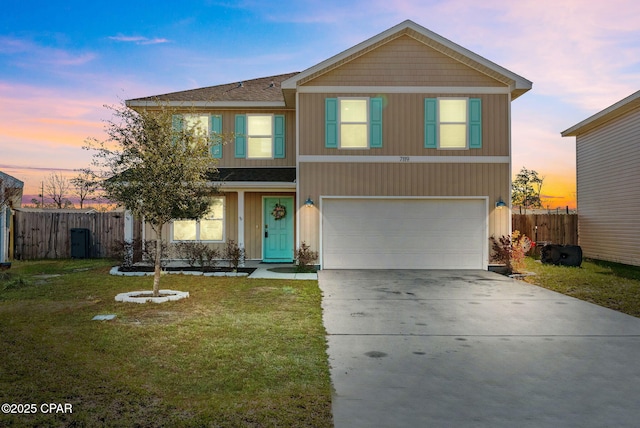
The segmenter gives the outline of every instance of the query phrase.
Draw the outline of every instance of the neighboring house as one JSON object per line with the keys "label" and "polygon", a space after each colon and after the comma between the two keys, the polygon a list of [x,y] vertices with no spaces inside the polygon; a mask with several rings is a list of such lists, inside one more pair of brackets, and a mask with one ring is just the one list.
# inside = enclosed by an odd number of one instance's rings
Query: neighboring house
{"label": "neighboring house", "polygon": [[579,243],[586,257],[640,266],[640,247],[638,243],[640,228],[638,221],[640,209],[640,90],[561,133],[563,137],[576,136],[578,225]]}
{"label": "neighboring house", "polygon": [[497,202],[510,201],[511,169],[511,101],[530,90],[533,83],[408,20],[300,73],[294,73],[126,101],[131,108],[151,107],[159,100],[185,109],[185,120],[199,122],[213,131],[237,134],[232,144],[214,147],[211,155],[219,160],[219,180],[224,195],[216,199],[209,215],[199,221],[176,220],[162,234],[170,241],[199,240],[222,246],[231,238],[246,249],[247,258],[272,262],[292,262],[295,250],[303,241],[319,252],[321,268],[461,268],[488,269],[489,237],[510,234],[510,208]]}
{"label": "neighboring house", "polygon": [[4,262],[13,256],[11,251],[13,238],[11,232],[12,229],[13,209],[21,206],[22,193],[24,185],[23,182],[7,174],[0,172],[0,262]]}

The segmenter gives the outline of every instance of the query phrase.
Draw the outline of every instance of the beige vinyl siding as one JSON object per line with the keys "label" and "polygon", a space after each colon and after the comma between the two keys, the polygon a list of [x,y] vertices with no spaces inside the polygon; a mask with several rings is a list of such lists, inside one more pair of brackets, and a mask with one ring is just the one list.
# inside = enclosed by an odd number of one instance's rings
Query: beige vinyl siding
{"label": "beige vinyl siding", "polygon": [[510,230],[509,209],[495,210],[495,202],[500,197],[507,202],[509,198],[510,168],[509,164],[424,164],[368,163],[301,163],[299,167],[300,199],[306,199],[309,195],[317,204],[312,209],[300,205],[301,223],[301,240],[305,241],[315,249],[319,249],[319,206],[320,196],[408,196],[425,197],[442,196],[446,197],[489,196],[489,235],[499,236],[508,234]]}
{"label": "beige vinyl siding", "polygon": [[260,259],[262,256],[262,204],[262,193],[252,192],[245,192],[245,250],[245,257],[249,259]]}
{"label": "beige vinyl siding", "polygon": [[[481,149],[459,150],[424,149],[424,99],[448,95],[444,94],[363,94],[353,93],[339,94],[335,93],[325,94],[301,93],[299,97],[300,123],[300,155],[337,155],[341,156],[360,155],[428,156],[509,156],[509,95],[454,95],[458,97],[463,96],[482,98],[483,130],[483,144]],[[385,101],[383,112],[383,147],[364,150],[325,149],[325,99],[340,96],[382,96]]]}
{"label": "beige vinyl siding", "polygon": [[640,231],[639,213],[640,209],[640,146],[638,142],[640,135],[640,107],[585,134],[577,136],[577,189],[579,233],[579,243],[586,257],[636,265],[640,265],[640,247],[637,242]]}
{"label": "beige vinyl siding", "polygon": [[464,86],[497,87],[506,85],[438,51],[411,37],[405,35],[397,38],[393,37],[378,44],[366,53],[347,58],[339,64],[340,66],[328,72],[324,70],[317,76],[313,76],[304,83],[307,86],[382,86],[388,85],[407,86]]}

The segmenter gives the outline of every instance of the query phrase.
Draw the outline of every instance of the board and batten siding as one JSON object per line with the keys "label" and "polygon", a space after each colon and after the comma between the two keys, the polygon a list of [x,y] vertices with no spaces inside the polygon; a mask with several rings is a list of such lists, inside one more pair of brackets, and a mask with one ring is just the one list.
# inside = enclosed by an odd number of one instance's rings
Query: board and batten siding
{"label": "board and batten siding", "polygon": [[640,232],[640,107],[630,112],[608,122],[593,130],[578,136],[576,140],[577,171],[578,231],[580,244],[586,257],[640,266],[640,247],[637,240]]}
{"label": "board and batten siding", "polygon": [[[329,155],[344,156],[359,155],[374,156],[378,155],[409,156],[510,156],[509,122],[509,95],[487,95],[457,94],[456,97],[472,97],[482,99],[483,135],[482,149],[457,150],[424,149],[424,99],[448,95],[446,94],[430,94],[396,93],[392,94],[330,93],[326,94],[300,93],[299,98],[300,141],[299,148],[300,155]],[[382,126],[383,130],[382,147],[362,150],[325,148],[325,99],[341,96],[380,96],[384,99]]]}
{"label": "board and batten siding", "polygon": [[[380,196],[397,197],[401,196],[416,197],[450,197],[489,196],[489,236],[500,236],[510,233],[510,217],[508,209],[496,210],[495,203],[498,198],[509,201],[510,164],[482,164],[460,163],[439,164],[405,163],[300,163],[299,170],[300,196],[300,238],[317,251],[319,247],[319,236],[320,196]],[[316,202],[315,206],[310,208],[303,206],[303,199],[310,197]]]}
{"label": "board and batten siding", "polygon": [[495,87],[505,86],[505,84],[474,69],[449,56],[442,53],[407,35],[398,36],[394,35],[373,45],[365,52],[360,52],[339,62],[330,72],[312,76],[300,83],[306,86],[382,86],[386,85],[399,86],[462,86]]}

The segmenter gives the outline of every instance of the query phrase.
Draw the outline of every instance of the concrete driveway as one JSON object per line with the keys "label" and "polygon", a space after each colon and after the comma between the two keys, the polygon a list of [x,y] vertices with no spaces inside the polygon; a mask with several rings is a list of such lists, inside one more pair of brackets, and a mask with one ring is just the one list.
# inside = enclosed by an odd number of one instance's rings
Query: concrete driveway
{"label": "concrete driveway", "polygon": [[484,271],[346,271],[319,271],[319,283],[323,293],[324,323],[328,333],[328,351],[334,390],[333,411],[335,427],[554,427],[637,427],[640,423],[640,319],[629,316],[493,273]]}

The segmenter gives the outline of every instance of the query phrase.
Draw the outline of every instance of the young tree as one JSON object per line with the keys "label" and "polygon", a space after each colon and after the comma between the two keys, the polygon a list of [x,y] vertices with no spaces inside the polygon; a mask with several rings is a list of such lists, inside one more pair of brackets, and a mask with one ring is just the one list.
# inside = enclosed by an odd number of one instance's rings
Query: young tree
{"label": "young tree", "polygon": [[54,172],[45,178],[44,185],[46,195],[51,198],[58,209],[63,208],[68,197],[68,193],[70,186],[69,181],[60,173]]}
{"label": "young tree", "polygon": [[92,163],[94,176],[102,178],[101,184],[107,198],[122,205],[138,217],[143,217],[155,232],[156,242],[153,295],[158,297],[161,270],[162,244],[161,232],[164,225],[177,218],[194,219],[201,217],[208,209],[211,195],[216,192],[207,179],[208,175],[216,172],[214,160],[210,155],[210,145],[213,141],[220,142],[220,136],[212,135],[194,126],[187,126],[175,109],[160,102],[152,108],[136,111],[124,105],[108,108],[112,111],[114,119],[106,122],[105,128],[108,138],[104,141],[88,139],[85,148],[95,151]]}
{"label": "young tree", "polygon": [[81,169],[79,174],[70,180],[71,183],[75,190],[75,194],[79,200],[80,209],[82,209],[85,201],[88,200],[96,200],[95,194],[98,189],[98,182],[94,180],[90,170],[85,169]]}
{"label": "young tree", "polygon": [[540,177],[538,173],[534,170],[529,170],[524,166],[516,176],[512,183],[512,205],[524,207],[526,213],[526,208],[542,208],[542,202],[540,197],[542,185],[543,185],[544,177]]}

